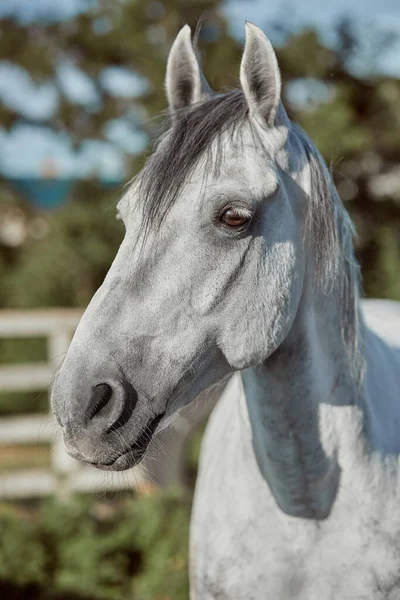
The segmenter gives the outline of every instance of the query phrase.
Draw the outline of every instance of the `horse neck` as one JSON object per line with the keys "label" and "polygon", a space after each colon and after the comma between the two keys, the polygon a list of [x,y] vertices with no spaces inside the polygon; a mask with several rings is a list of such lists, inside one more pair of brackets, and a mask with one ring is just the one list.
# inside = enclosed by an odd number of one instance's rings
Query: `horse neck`
{"label": "horse neck", "polygon": [[321,403],[333,405],[359,404],[358,387],[351,372],[342,339],[342,325],[340,321],[341,299],[338,292],[324,299],[313,294],[309,286],[303,296],[293,326],[288,336],[275,353],[260,367],[243,372],[244,387],[252,431],[253,445],[259,467],[281,509],[288,514],[305,518],[327,518],[339,487],[340,469],[337,460],[337,448],[324,445],[321,434],[320,407]]}

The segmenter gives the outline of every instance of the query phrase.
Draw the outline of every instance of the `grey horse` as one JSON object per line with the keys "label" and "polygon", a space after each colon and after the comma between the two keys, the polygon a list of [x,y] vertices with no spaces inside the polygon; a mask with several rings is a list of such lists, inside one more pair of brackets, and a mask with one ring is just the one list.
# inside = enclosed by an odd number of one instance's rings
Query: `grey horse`
{"label": "grey horse", "polygon": [[386,301],[359,302],[359,269],[353,254],[352,225],[321,157],[304,132],[289,120],[281,101],[281,77],[273,48],[261,30],[247,22],[245,47],[240,69],[241,90],[214,95],[203,76],[187,25],[178,34],[169,56],[165,83],[171,118],[150,159],[119,202],[118,211],[127,232],[107,276],[84,313],[52,391],[52,407],[62,429],[66,448],[73,457],[107,470],[125,470],[141,461],[151,439],[167,426],[177,411],[217,386],[226,385],[208,426],[203,443],[191,525],[191,598],[203,600],[398,600],[400,596],[400,305]]}

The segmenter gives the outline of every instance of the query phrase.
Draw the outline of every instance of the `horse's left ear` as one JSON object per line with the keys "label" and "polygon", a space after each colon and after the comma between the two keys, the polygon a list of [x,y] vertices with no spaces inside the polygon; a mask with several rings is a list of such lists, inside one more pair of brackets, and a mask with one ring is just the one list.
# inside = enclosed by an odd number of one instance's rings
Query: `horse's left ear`
{"label": "horse's left ear", "polygon": [[191,28],[186,24],[180,31],[177,36],[170,51],[168,59],[165,83],[167,97],[170,111],[172,114],[178,110],[184,108],[201,101],[212,95],[212,92],[202,73],[196,53],[191,40]]}
{"label": "horse's left ear", "polygon": [[249,106],[250,114],[271,126],[274,124],[280,102],[281,90],[281,79],[277,59],[273,48],[270,42],[263,32],[256,26],[246,21],[246,41],[240,69],[240,77],[241,85]]}

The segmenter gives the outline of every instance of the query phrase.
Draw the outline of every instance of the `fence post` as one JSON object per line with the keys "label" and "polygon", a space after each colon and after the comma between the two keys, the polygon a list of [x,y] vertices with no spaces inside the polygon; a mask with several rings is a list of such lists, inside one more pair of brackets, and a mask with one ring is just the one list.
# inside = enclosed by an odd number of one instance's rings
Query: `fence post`
{"label": "fence post", "polygon": [[[79,463],[67,454],[62,439],[61,432],[57,429],[57,433],[51,448],[51,469],[56,480],[56,495],[60,500],[65,501],[69,499],[71,495],[70,475],[79,469]],[[60,367],[70,344],[72,338],[73,332],[65,326],[59,326],[49,333],[48,340],[48,359],[55,375]]]}

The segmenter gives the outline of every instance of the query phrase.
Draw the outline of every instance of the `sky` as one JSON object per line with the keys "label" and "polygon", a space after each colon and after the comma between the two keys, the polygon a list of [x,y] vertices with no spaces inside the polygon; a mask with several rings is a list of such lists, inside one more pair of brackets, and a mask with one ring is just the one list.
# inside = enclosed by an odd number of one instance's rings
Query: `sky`
{"label": "sky", "polygon": [[[94,170],[101,171],[106,178],[126,177],[124,170],[124,152],[135,154],[142,152],[148,140],[126,120],[116,120],[108,124],[105,132],[106,142],[87,141],[78,153],[74,152],[67,135],[55,134],[45,127],[19,124],[10,135],[0,129],[0,170],[14,176],[37,176],[44,162],[50,157],[56,161],[60,177],[84,177]],[[375,66],[380,72],[400,76],[400,4],[400,0],[333,0],[329,3],[322,0],[302,0],[301,4],[288,0],[227,0],[224,9],[232,32],[239,40],[244,38],[244,20],[248,19],[261,27],[268,35],[268,26],[275,20],[285,20],[293,31],[308,25],[317,26],[328,43],[334,43],[332,36],[332,24],[343,15],[354,17],[362,34],[372,26],[382,32],[389,31],[398,34],[399,41],[384,54]],[[33,84],[28,74],[9,63],[0,61],[0,101],[15,108],[26,117],[40,121],[56,110],[59,92],[49,84],[38,86]],[[0,16],[16,15],[23,21],[40,20],[43,15],[52,16],[55,20],[69,18],[82,9],[83,0],[0,0]],[[72,101],[96,108],[96,95],[91,82],[71,65],[64,63],[59,66],[58,79],[63,93]],[[116,68],[103,69],[101,76],[102,84],[112,93],[134,98],[146,91],[146,81],[131,72]]]}
{"label": "sky", "polygon": [[382,58],[379,64],[380,70],[400,77],[400,0],[329,0],[304,0],[300,3],[287,0],[234,0],[227,3],[225,11],[230,20],[232,32],[240,38],[243,30],[243,21],[247,19],[260,26],[268,35],[268,23],[275,19],[284,20],[295,28],[310,25],[316,26],[329,41],[331,37],[332,24],[343,15],[353,17],[360,27],[368,28],[372,26],[383,31],[390,31],[398,34],[399,40]]}

